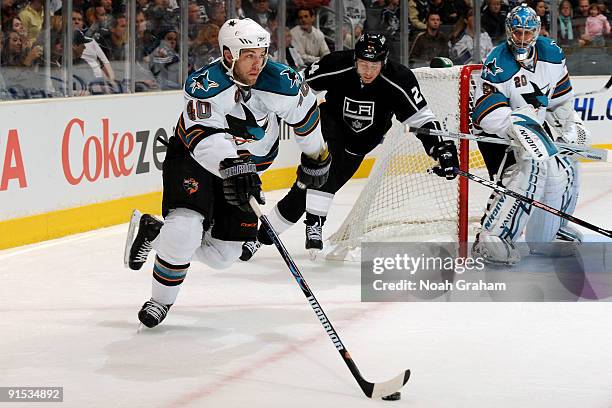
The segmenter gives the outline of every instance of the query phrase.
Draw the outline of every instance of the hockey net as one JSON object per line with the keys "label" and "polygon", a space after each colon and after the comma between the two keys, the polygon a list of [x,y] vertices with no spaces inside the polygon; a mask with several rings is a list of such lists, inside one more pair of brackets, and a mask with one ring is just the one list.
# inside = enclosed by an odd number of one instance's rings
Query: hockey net
{"label": "hockey net", "polygon": [[[368,241],[420,241],[467,242],[469,236],[475,234],[478,222],[483,213],[489,191],[479,186],[468,189],[467,179],[458,177],[451,181],[426,172],[437,163],[425,153],[421,142],[402,125],[396,122],[386,135],[366,184],[352,209],[341,226],[327,241],[326,260],[358,260],[360,256],[360,243]],[[413,70],[419,82],[421,91],[443,128],[450,131],[470,132],[475,81],[480,74],[480,65],[468,65],[449,68],[421,68]],[[486,171],[482,157],[475,143],[455,141],[459,150],[460,168],[484,175]]]}

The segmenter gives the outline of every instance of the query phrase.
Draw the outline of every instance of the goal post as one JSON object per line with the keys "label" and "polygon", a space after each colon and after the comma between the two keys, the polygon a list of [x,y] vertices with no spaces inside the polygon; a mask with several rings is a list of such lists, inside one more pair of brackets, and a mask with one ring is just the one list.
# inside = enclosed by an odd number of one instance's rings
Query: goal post
{"label": "goal post", "polygon": [[[459,177],[451,181],[426,172],[437,163],[427,155],[420,141],[401,124],[395,122],[376,152],[376,161],[365,185],[355,204],[340,227],[327,241],[326,260],[357,260],[360,256],[360,243],[370,241],[436,241],[459,242],[464,251],[467,247],[466,243],[485,207],[487,195],[481,194],[472,204],[467,180]],[[480,75],[481,65],[467,65],[448,68],[419,68],[413,70],[420,84],[421,92],[444,130],[469,133],[471,129],[471,116],[476,78]],[[475,143],[462,139],[457,144],[461,169],[465,171],[477,169],[484,173],[484,163]]]}

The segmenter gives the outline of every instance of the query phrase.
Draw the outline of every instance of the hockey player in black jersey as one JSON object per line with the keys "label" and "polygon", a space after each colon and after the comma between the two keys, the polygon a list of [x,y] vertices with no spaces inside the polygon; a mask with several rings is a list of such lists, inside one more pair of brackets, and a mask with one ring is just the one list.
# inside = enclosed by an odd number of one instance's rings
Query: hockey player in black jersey
{"label": "hockey player in black jersey", "polygon": [[[296,182],[286,196],[277,204],[268,217],[277,232],[281,233],[297,222],[306,210],[306,249],[315,252],[323,248],[322,229],[335,193],[353,176],[366,155],[378,145],[392,125],[393,115],[400,122],[409,126],[441,129],[440,125],[429,108],[414,74],[405,66],[388,60],[388,50],[384,35],[364,33],[355,45],[355,50],[339,51],[327,55],[307,68],[305,77],[308,85],[316,91],[326,91],[325,102],[320,105],[322,132],[333,158],[327,182],[322,187],[305,189],[302,183]],[[452,169],[458,166],[457,152],[454,143],[429,136],[417,136],[421,141],[427,154],[439,161],[440,169],[437,174],[450,180],[456,177]],[[241,259],[247,261],[262,244],[272,244],[266,232],[260,229],[258,233],[258,240],[244,243]]]}

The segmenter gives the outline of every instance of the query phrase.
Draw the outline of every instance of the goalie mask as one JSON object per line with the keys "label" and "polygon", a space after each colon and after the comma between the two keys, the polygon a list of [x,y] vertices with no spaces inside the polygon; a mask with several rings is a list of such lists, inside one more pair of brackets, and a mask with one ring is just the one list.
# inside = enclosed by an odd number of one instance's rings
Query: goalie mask
{"label": "goalie mask", "polygon": [[355,59],[360,59],[373,62],[382,61],[384,66],[387,60],[389,52],[388,47],[386,43],[386,39],[383,35],[379,34],[364,33],[358,40],[355,46]]}
{"label": "goalie mask", "polygon": [[525,61],[531,57],[531,53],[539,34],[541,26],[540,18],[533,9],[529,7],[525,4],[521,4],[513,9],[507,16],[505,26],[508,45],[512,51],[515,58],[518,62]]}
{"label": "goalie mask", "polygon": [[[240,86],[249,86],[236,80],[233,72],[235,63],[240,57],[241,50],[245,49],[262,48],[266,48],[266,58],[261,68],[263,69],[267,61],[267,55],[270,42],[270,34],[262,27],[253,20],[248,18],[244,19],[231,19],[226,21],[220,29],[218,36],[219,46],[222,56],[222,65],[226,68],[231,79]],[[232,58],[231,65],[227,66],[227,62],[223,54],[224,49],[230,50]]]}

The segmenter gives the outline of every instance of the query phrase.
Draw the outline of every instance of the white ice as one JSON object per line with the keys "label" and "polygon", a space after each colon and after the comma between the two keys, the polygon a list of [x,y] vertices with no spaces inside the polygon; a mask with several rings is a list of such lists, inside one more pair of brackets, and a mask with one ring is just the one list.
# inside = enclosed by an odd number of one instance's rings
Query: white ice
{"label": "white ice", "polygon": [[[402,391],[402,399],[396,402],[372,401],[364,397],[273,246],[262,249],[251,263],[238,263],[227,271],[213,271],[199,264],[192,265],[177,301],[164,322],[156,328],[137,333],[137,310],[150,297],[151,260],[138,272],[126,270],[121,263],[126,224],[0,252],[0,386],[64,386],[64,407],[371,407],[375,406],[418,407],[573,407],[612,407],[612,302],[553,303],[360,303],[360,264],[310,262],[303,248],[303,223],[281,236],[364,376],[371,381],[386,381],[409,367],[413,376]],[[596,164],[584,165],[584,185],[576,215],[605,228],[612,228],[609,203],[612,196],[612,167]],[[334,231],[351,207],[364,181],[352,181],[337,195],[325,233]],[[270,205],[283,196],[283,190],[266,194]],[[19,407],[44,405],[23,403]]]}

